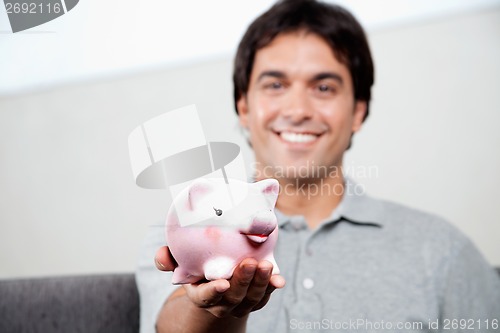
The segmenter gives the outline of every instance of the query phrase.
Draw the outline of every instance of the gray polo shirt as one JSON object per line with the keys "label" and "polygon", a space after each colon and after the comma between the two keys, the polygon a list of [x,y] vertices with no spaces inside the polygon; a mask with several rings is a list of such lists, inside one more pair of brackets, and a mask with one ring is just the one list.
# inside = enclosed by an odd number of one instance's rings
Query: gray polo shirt
{"label": "gray polo shirt", "polygon": [[[471,242],[455,228],[438,217],[392,203],[374,199],[360,192],[354,183],[346,179],[346,191],[341,202],[330,217],[314,230],[309,229],[302,216],[286,216],[276,210],[280,229],[275,258],[287,283],[284,289],[275,291],[265,308],[250,314],[247,333],[324,332],[348,332],[369,331],[373,332],[452,331],[497,331],[500,319],[500,279]],[[151,263],[156,249],[164,244],[163,228],[156,228],[141,254],[137,278],[141,299],[141,332],[154,332],[154,321],[165,299],[176,287],[169,283],[171,274],[157,271]]]}

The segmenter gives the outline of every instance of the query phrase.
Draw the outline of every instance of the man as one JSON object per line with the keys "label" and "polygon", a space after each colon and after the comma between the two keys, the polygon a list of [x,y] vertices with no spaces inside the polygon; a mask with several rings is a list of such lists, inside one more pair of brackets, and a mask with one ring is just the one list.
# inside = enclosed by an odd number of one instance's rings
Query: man
{"label": "man", "polygon": [[[477,331],[500,318],[500,281],[469,240],[439,218],[394,204],[373,199],[356,191],[355,185],[341,173],[343,155],[350,145],[352,135],[359,130],[368,113],[373,74],[373,64],[364,32],[356,20],[342,8],[308,0],[280,1],[252,24],[241,41],[236,57],[234,70],[235,102],[241,126],[247,129],[256,160],[255,180],[276,177],[282,189],[276,207],[280,231],[275,255],[283,275],[271,276],[271,263],[247,258],[237,267],[232,278],[176,288],[157,278],[145,266],[139,269],[137,276],[141,296],[142,332],[152,331],[154,323],[158,332],[265,332],[310,331],[328,330],[350,331],[367,330],[394,331],[445,330],[447,322],[450,330],[457,329],[450,320],[463,320]],[[158,269],[169,272],[176,266],[163,242],[163,235],[160,231],[156,244],[152,240],[148,246],[160,246],[155,258]]]}

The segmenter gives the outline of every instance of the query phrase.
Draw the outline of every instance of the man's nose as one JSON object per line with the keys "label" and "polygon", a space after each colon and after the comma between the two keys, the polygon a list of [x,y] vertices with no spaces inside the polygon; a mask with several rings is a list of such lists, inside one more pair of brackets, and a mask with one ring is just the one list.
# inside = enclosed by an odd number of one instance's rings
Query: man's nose
{"label": "man's nose", "polygon": [[298,123],[304,120],[312,117],[313,113],[306,91],[300,88],[294,88],[296,89],[291,89],[286,99],[286,102],[283,106],[282,115],[287,118],[294,123]]}

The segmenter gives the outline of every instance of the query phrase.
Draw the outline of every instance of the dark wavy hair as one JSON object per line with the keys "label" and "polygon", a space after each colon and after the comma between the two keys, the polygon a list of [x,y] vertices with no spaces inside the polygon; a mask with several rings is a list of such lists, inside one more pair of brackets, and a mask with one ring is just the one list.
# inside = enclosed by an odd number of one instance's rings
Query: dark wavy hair
{"label": "dark wavy hair", "polygon": [[367,109],[364,119],[368,116],[369,104],[371,97],[371,90],[374,80],[374,67],[369,47],[365,33],[358,21],[346,10],[339,6],[311,0],[281,0],[260,16],[249,26],[238,47],[233,67],[234,101],[237,113],[237,101],[247,93],[256,51],[270,44],[278,34],[303,30],[319,35],[329,44],[339,61],[347,66],[353,81],[354,95],[355,100],[366,101]]}

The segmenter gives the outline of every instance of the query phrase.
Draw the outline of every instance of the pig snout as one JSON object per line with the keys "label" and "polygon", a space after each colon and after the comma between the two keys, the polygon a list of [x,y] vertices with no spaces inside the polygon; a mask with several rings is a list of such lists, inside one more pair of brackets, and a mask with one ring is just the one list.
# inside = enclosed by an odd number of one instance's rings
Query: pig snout
{"label": "pig snout", "polygon": [[269,211],[259,212],[254,218],[249,228],[240,232],[245,235],[252,241],[258,243],[262,243],[266,241],[270,234],[274,231],[277,226],[277,222],[276,217],[273,212]]}

